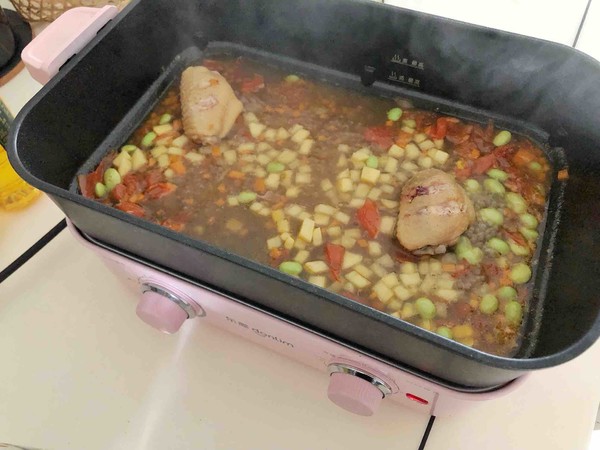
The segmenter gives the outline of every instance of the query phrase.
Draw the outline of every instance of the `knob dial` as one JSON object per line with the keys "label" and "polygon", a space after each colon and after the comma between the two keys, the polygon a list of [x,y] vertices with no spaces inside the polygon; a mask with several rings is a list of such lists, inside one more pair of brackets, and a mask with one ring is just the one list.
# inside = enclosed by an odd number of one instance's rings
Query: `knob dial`
{"label": "knob dial", "polygon": [[195,309],[186,301],[179,296],[161,287],[146,283],[142,284],[142,293],[136,309],[136,313],[140,319],[149,325],[162,331],[169,334],[176,333],[187,319],[197,316]]}

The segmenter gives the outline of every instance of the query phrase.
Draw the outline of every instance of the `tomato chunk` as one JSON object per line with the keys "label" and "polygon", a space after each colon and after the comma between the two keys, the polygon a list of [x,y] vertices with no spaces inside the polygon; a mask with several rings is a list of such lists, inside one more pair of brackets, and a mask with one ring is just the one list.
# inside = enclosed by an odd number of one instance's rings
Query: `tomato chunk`
{"label": "tomato chunk", "polygon": [[146,193],[150,199],[158,199],[163,197],[175,191],[177,186],[171,183],[158,183],[149,187]]}
{"label": "tomato chunk", "polygon": [[122,201],[115,205],[118,209],[127,213],[143,218],[145,214],[144,208],[135,203],[124,201]]}
{"label": "tomato chunk", "polygon": [[345,249],[343,246],[330,243],[325,244],[325,255],[326,261],[330,269],[330,273],[333,279],[339,282]]}
{"label": "tomato chunk", "polygon": [[484,173],[490,169],[494,164],[497,157],[493,154],[489,154],[484,156],[480,157],[474,161],[472,171],[475,175],[480,175]]}
{"label": "tomato chunk", "polygon": [[429,134],[434,139],[442,139],[446,136],[447,132],[448,124],[446,118],[442,117],[437,119],[435,124],[431,128]]}
{"label": "tomato chunk", "polygon": [[384,148],[390,147],[394,142],[393,138],[395,133],[393,127],[381,126],[373,126],[365,129],[364,134],[364,138],[371,143],[378,145]]}
{"label": "tomato chunk", "polygon": [[359,222],[363,229],[365,229],[371,238],[376,238],[379,232],[381,221],[380,214],[376,203],[370,199],[367,199],[364,204],[357,212],[357,218]]}
{"label": "tomato chunk", "polygon": [[256,74],[251,78],[247,78],[243,79],[241,86],[241,91],[246,94],[249,93],[254,93],[260,90],[265,87],[264,79],[263,76]]}

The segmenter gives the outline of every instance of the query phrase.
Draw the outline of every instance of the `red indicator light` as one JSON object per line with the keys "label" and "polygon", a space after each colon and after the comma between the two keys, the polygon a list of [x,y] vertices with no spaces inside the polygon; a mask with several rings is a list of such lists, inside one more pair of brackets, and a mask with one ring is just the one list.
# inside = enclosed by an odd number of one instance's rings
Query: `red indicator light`
{"label": "red indicator light", "polygon": [[426,405],[429,403],[428,401],[424,399],[409,393],[406,393],[406,397],[409,399],[421,404]]}

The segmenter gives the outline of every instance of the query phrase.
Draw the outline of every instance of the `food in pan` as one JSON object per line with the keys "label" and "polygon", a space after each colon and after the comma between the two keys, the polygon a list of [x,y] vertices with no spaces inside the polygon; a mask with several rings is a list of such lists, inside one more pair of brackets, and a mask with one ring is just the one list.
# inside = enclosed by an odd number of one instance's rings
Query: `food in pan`
{"label": "food in pan", "polygon": [[345,296],[463,344],[499,355],[511,355],[518,346],[520,325],[527,308],[539,225],[544,219],[550,167],[541,149],[528,139],[494,127],[493,123],[476,123],[430,111],[413,108],[405,102],[363,94],[302,77],[243,58],[222,57],[184,71],[180,85],[174,85],[123,148],[107,155],[93,172],[79,177],[80,190],[85,196],[177,231],[203,240]]}

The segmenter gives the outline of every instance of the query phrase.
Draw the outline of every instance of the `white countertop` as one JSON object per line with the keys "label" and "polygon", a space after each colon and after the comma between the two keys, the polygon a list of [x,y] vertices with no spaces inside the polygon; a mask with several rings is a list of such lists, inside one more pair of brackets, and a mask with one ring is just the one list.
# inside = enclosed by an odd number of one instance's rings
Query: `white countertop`
{"label": "white countertop", "polygon": [[[335,407],[326,399],[327,375],[195,320],[187,324],[177,336],[165,336],[140,323],[134,315],[136,297],[123,289],[116,277],[93,255],[64,231],[35,257],[0,286],[0,441],[43,449],[307,449],[351,449],[374,448],[416,449],[429,418],[386,402],[373,418],[356,417]],[[532,374],[519,389],[507,397],[475,405],[466,411],[436,421],[427,444],[427,450],[482,449],[587,449],[600,398],[600,342],[580,357],[565,365]],[[394,2],[418,9],[523,32],[517,9],[529,20],[536,9],[545,10],[545,19],[533,23],[530,34],[569,44],[574,40],[586,2],[577,0],[559,8],[541,0],[492,2],[485,15],[479,1],[455,0],[451,9],[444,0]],[[46,196],[28,209],[17,213],[0,213],[0,270],[62,219],[62,214]],[[24,72],[0,90],[0,97],[15,111],[40,87]],[[579,41],[583,49],[600,58],[597,32],[583,29]],[[595,0],[587,16],[600,23],[600,0]]]}

